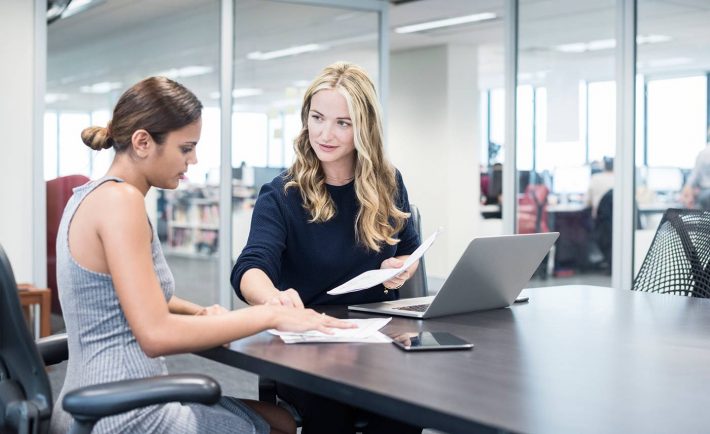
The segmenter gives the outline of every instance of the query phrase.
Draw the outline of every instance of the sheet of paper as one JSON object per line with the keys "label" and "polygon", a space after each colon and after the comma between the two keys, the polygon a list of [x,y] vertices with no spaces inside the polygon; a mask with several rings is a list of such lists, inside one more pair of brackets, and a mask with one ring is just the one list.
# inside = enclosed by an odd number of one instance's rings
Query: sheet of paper
{"label": "sheet of paper", "polygon": [[287,344],[310,343],[390,343],[392,339],[378,331],[376,333],[368,337],[362,338],[343,338],[329,337],[325,338],[311,337],[303,337],[299,336],[295,337],[287,337],[281,336],[280,338]]}
{"label": "sheet of paper", "polygon": [[339,286],[326,292],[330,295],[338,295],[367,289],[384,282],[403,272],[418,260],[420,259],[433,243],[441,230],[436,231],[415,250],[404,263],[402,267],[394,269],[380,269],[367,271],[359,275]]}
{"label": "sheet of paper", "polygon": [[391,342],[388,337],[378,331],[392,319],[391,318],[347,319],[343,320],[359,325],[353,329],[331,329],[334,333],[332,336],[318,331],[311,331],[299,333],[293,332],[283,332],[272,329],[267,332],[279,336],[286,343],[334,343],[357,342]]}

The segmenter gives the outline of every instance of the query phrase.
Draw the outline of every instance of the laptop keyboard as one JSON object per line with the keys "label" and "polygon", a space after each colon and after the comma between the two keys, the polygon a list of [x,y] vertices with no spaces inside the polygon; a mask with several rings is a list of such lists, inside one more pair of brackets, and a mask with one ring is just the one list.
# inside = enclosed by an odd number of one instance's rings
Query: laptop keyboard
{"label": "laptop keyboard", "polygon": [[423,312],[425,312],[430,305],[431,304],[421,304],[417,305],[412,305],[408,306],[396,307],[394,309],[406,311]]}

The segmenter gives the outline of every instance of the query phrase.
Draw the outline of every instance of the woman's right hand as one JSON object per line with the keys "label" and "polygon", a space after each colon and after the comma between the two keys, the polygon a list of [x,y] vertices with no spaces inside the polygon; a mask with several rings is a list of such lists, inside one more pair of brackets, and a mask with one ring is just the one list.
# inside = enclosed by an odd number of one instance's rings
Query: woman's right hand
{"label": "woman's right hand", "polygon": [[300,308],[304,308],[304,305],[297,291],[292,288],[290,288],[284,291],[279,291],[270,298],[266,300],[264,304],[271,306],[279,306]]}
{"label": "woman's right hand", "polygon": [[275,321],[274,328],[280,331],[289,332],[303,332],[312,330],[316,330],[326,334],[333,334],[332,328],[345,329],[357,328],[356,324],[350,323],[330,316],[325,314],[320,314],[311,309],[299,309],[287,308],[283,306],[273,306],[275,313]]}

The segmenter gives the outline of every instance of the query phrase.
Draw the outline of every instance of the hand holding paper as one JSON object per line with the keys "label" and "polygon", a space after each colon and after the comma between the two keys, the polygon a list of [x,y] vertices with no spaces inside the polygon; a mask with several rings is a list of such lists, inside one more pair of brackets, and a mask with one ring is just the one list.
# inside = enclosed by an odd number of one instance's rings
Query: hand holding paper
{"label": "hand holding paper", "polygon": [[338,295],[363,290],[382,283],[405,271],[407,269],[423,256],[423,255],[433,243],[440,231],[441,230],[437,230],[414,251],[404,263],[401,267],[397,268],[372,270],[365,272],[343,284],[327,292],[329,295]]}

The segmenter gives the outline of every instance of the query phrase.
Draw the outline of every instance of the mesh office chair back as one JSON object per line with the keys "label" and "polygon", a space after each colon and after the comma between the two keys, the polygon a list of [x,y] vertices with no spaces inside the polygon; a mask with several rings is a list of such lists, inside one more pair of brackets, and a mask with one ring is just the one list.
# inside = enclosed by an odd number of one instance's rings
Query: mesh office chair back
{"label": "mesh office chair back", "polygon": [[651,245],[633,285],[633,290],[707,298],[710,298],[710,212],[699,210],[668,209],[663,216]]}
{"label": "mesh office chair back", "polygon": [[25,321],[20,304],[17,287],[11,265],[1,245],[0,248],[0,433],[44,433],[48,431],[53,403],[51,389],[44,365]]}

